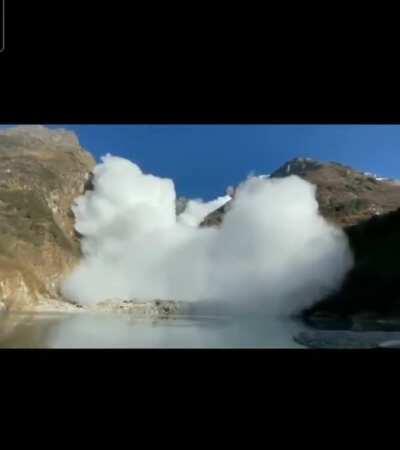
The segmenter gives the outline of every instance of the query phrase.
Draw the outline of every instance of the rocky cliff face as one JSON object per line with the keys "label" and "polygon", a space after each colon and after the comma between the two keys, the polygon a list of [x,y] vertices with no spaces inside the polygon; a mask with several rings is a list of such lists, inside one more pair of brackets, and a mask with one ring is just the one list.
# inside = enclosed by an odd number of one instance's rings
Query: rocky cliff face
{"label": "rocky cliff face", "polygon": [[23,126],[0,132],[0,308],[13,310],[25,308],[34,304],[43,298],[59,298],[58,286],[61,280],[77,263],[80,253],[79,240],[74,231],[74,219],[71,207],[74,198],[83,193],[91,171],[95,164],[94,158],[80,146],[78,139],[74,134],[64,130],[50,130],[41,126],[29,127]]}
{"label": "rocky cliff face", "polygon": [[377,177],[369,173],[363,173],[337,163],[323,163],[307,159],[298,158],[286,163],[270,176],[281,177],[296,174],[317,186],[317,198],[321,214],[327,219],[341,225],[348,237],[355,261],[352,270],[348,273],[340,290],[325,298],[303,313],[304,317],[314,324],[322,319],[322,326],[326,326],[324,319],[328,318],[334,321],[333,326],[338,327],[336,320],[344,320],[340,326],[351,326],[358,330],[364,327],[377,327],[376,318],[400,317],[400,299],[398,291],[398,281],[400,274],[397,262],[400,246],[400,184],[394,180]]}
{"label": "rocky cliff face", "polygon": [[[377,216],[345,228],[354,257],[354,267],[347,275],[340,290],[323,299],[304,312],[303,317],[317,324],[320,319],[341,320],[352,320],[357,328],[361,325],[366,326],[368,322],[390,318],[395,319],[397,328],[400,322],[400,295],[399,291],[400,267],[398,263],[398,256],[400,252],[400,209],[389,213]],[[376,327],[376,322],[372,325]]]}
{"label": "rocky cliff face", "polygon": [[176,200],[175,204],[176,206],[176,214],[177,216],[182,213],[185,209],[189,201],[190,200],[184,197],[177,197]]}
{"label": "rocky cliff face", "polygon": [[[388,213],[400,207],[400,183],[375,177],[370,174],[363,173],[338,163],[323,163],[306,158],[296,158],[286,163],[271,174],[271,178],[283,177],[293,175],[299,176],[317,186],[317,198],[321,214],[328,220],[342,226],[354,225],[374,216]],[[231,205],[228,204],[211,214],[203,221],[202,226],[213,226],[221,224],[224,215]]]}
{"label": "rocky cliff face", "polygon": [[363,173],[338,163],[323,163],[309,159],[297,158],[290,161],[273,173],[270,177],[280,177],[295,174],[317,186],[317,198],[321,213],[325,218],[342,226],[354,225],[369,218],[393,211],[400,207],[400,184],[393,181],[375,177],[370,174]]}

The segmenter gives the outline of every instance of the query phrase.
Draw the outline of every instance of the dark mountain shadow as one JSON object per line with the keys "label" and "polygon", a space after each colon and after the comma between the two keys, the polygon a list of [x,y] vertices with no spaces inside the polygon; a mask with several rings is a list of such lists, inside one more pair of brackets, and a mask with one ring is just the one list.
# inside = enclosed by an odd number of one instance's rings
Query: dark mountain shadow
{"label": "dark mountain shadow", "polygon": [[400,317],[400,293],[399,289],[400,271],[399,257],[400,253],[400,209],[380,216],[375,216],[363,221],[356,225],[349,226],[344,229],[348,237],[351,248],[354,254],[355,262],[353,269],[349,272],[340,290],[319,302],[302,314],[305,319],[325,318],[336,319],[345,319],[357,315],[362,315],[366,318],[389,317]]}

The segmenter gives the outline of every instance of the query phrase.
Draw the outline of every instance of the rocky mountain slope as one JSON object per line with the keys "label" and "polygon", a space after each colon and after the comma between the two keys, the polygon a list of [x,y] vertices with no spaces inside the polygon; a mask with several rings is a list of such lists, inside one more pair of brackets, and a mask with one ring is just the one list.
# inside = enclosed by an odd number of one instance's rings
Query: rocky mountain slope
{"label": "rocky mountain slope", "polygon": [[357,171],[349,167],[333,162],[325,164],[308,159],[298,158],[287,163],[272,174],[271,177],[280,177],[295,174],[316,185],[317,189],[317,198],[320,208],[321,214],[328,219],[342,226],[353,225],[373,216],[387,213],[400,207],[400,184]]}
{"label": "rocky mountain slope", "polygon": [[[368,218],[395,210],[400,207],[400,183],[393,180],[388,180],[360,172],[335,162],[325,163],[303,158],[296,158],[286,163],[271,174],[271,178],[297,175],[317,186],[317,198],[321,213],[326,219],[342,226],[354,225]],[[203,221],[202,226],[215,226],[221,223],[224,215],[231,205],[228,204],[211,214]]]}
{"label": "rocky mountain slope", "polygon": [[176,198],[176,203],[175,201],[176,207],[176,214],[177,216],[182,213],[185,209],[189,201],[189,199],[182,196]]}
{"label": "rocky mountain slope", "polygon": [[80,253],[79,240],[74,231],[74,219],[71,207],[73,199],[83,193],[90,173],[95,164],[93,157],[81,147],[75,134],[62,130],[50,130],[42,126],[27,127],[23,126],[0,132],[0,308],[15,309],[22,309],[35,303],[44,298],[58,298],[58,282],[77,263]]}
{"label": "rocky mountain slope", "polygon": [[354,255],[355,263],[353,269],[348,273],[341,289],[319,302],[303,313],[303,317],[311,323],[333,321],[338,328],[338,321],[347,326],[346,321],[352,322],[353,326],[359,327],[376,326],[376,320],[384,319],[380,326],[384,328],[388,326],[387,318],[396,319],[398,328],[400,321],[400,292],[398,287],[400,276],[400,266],[398,262],[398,256],[400,252],[400,209],[382,215],[373,217],[357,224],[344,228]]}
{"label": "rocky mountain slope", "polygon": [[339,320],[343,325],[359,329],[377,328],[377,321],[382,320],[381,328],[387,327],[387,318],[400,318],[400,296],[398,290],[398,281],[400,277],[400,267],[397,261],[400,248],[400,182],[375,176],[369,173],[362,173],[337,163],[323,164],[312,160],[296,159],[287,163],[270,176],[281,177],[294,173],[317,185],[317,197],[321,214],[326,218],[342,226],[347,236],[355,259],[354,268],[348,273],[340,290],[319,302],[304,313],[304,317],[311,322],[317,323],[321,318],[329,318],[337,328]]}
{"label": "rocky mountain slope", "polygon": [[[400,266],[397,261],[400,250],[400,183],[395,181],[360,172],[337,163],[323,163],[309,159],[297,158],[286,163],[269,176],[273,177],[283,177],[295,174],[317,186],[317,198],[321,214],[328,220],[341,226],[347,235],[355,258],[354,267],[347,275],[342,287],[339,291],[322,300],[309,309],[303,312],[303,318],[310,324],[315,326],[350,327],[357,329],[376,329],[378,322],[382,320],[381,329],[387,328],[389,319],[396,327],[400,327],[400,296],[397,283],[400,278]],[[222,223],[224,216],[233,203],[231,202],[211,214],[203,221],[202,226],[218,226]]]}

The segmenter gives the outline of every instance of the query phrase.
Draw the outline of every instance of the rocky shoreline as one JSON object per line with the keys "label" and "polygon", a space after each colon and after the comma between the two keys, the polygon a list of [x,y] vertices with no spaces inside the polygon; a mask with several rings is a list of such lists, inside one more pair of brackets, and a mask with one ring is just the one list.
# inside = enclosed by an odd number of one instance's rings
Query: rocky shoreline
{"label": "rocky shoreline", "polygon": [[184,302],[180,302],[169,300],[138,301],[134,300],[129,301],[123,300],[108,300],[89,306],[84,306],[65,301],[55,300],[46,300],[40,301],[29,310],[23,310],[24,314],[33,313],[127,313],[139,316],[154,317],[166,317],[182,313],[188,309]]}
{"label": "rocky shoreline", "polygon": [[183,302],[154,300],[152,301],[131,301],[111,300],[88,306],[84,306],[56,299],[41,299],[37,304],[21,309],[8,309],[0,300],[0,342],[6,341],[20,328],[43,316],[50,316],[84,314],[127,314],[135,320],[149,320],[154,321],[172,319],[179,315],[190,313],[188,304]]}

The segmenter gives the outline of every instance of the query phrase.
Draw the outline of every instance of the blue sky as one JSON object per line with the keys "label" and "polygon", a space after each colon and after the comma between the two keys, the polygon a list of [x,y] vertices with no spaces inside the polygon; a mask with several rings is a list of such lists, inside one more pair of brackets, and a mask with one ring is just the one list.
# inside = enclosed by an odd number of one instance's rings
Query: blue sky
{"label": "blue sky", "polygon": [[74,130],[79,137],[82,145],[98,158],[108,152],[125,157],[137,163],[146,172],[173,179],[178,195],[210,199],[223,194],[227,186],[237,184],[251,172],[260,173],[270,173],[289,159],[299,156],[308,157],[325,161],[337,161],[360,170],[371,171],[382,176],[400,178],[400,125],[394,125],[60,125],[65,128]]}

